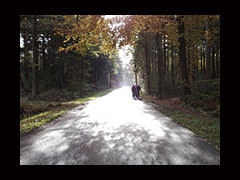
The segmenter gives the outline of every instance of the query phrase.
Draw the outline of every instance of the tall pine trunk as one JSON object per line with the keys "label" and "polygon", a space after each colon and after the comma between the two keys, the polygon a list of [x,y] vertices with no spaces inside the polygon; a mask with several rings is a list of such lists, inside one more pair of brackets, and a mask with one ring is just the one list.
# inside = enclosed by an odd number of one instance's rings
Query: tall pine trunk
{"label": "tall pine trunk", "polygon": [[146,64],[146,68],[147,82],[147,88],[148,94],[151,94],[151,90],[150,77],[150,63],[148,51],[148,40],[147,36],[148,36],[146,33],[145,42],[145,52]]}
{"label": "tall pine trunk", "polygon": [[215,64],[215,57],[214,59],[215,55],[215,47],[213,43],[212,48],[212,79],[215,79],[216,77]]}
{"label": "tall pine trunk", "polygon": [[172,62],[171,63],[172,77],[172,83],[173,89],[175,87],[175,83],[174,74],[174,46],[172,46],[171,56]]}
{"label": "tall pine trunk", "polygon": [[26,92],[30,90],[31,88],[31,81],[29,79],[30,70],[32,70],[28,67],[30,67],[30,60],[29,56],[30,57],[28,45],[29,38],[29,34],[26,32],[25,31],[22,35],[24,43],[24,56],[23,67],[22,71],[23,73],[22,80],[24,87],[24,91]]}
{"label": "tall pine trunk", "polygon": [[32,29],[32,37],[33,43],[32,41],[33,45],[32,43],[33,51],[33,60],[32,75],[33,73],[32,82],[32,99],[35,99],[39,91],[38,88],[38,55],[37,38],[37,34],[36,30],[37,24],[37,17],[38,16],[34,15],[33,16],[32,22],[33,20]]}
{"label": "tall pine trunk", "polygon": [[[207,30],[206,45],[206,79],[212,79],[211,64],[211,56],[210,58],[211,54],[211,47],[210,43],[209,30],[210,32],[209,28],[209,24],[207,26]],[[207,20],[209,21],[209,19]],[[206,22],[208,23],[210,22],[208,22]]]}
{"label": "tall pine trunk", "polygon": [[[203,54],[203,68],[204,80],[206,77],[206,55],[205,54],[206,50],[206,46],[203,45],[202,54],[203,52],[202,56]],[[204,49],[205,47],[205,51]]]}
{"label": "tall pine trunk", "polygon": [[[169,64],[170,66],[169,59],[169,46],[166,47],[166,72],[165,76],[168,77],[169,73]],[[167,45],[167,43],[165,44]]]}
{"label": "tall pine trunk", "polygon": [[210,53],[211,49],[211,46],[209,44],[209,40],[207,40],[206,55],[206,79],[212,79],[211,66],[211,57],[210,59],[211,51]]}
{"label": "tall pine trunk", "polygon": [[184,22],[182,20],[183,17],[181,16],[179,19],[178,31],[179,35],[179,54],[180,62],[181,72],[183,84],[183,97],[190,94],[190,90],[188,76],[187,64],[186,53],[186,41],[184,35],[185,30],[184,27]]}
{"label": "tall pine trunk", "polygon": [[158,35],[160,34],[158,32],[155,36],[155,39],[157,47],[157,51],[158,65],[158,94],[161,99],[163,98],[162,88],[163,72],[163,62],[162,47],[162,37]]}
{"label": "tall pine trunk", "polygon": [[166,47],[165,38],[163,41],[163,75],[165,78],[166,74]]}
{"label": "tall pine trunk", "polygon": [[219,48],[217,45],[216,50],[216,73],[218,78],[219,76],[219,70],[220,72],[219,67],[219,60],[218,56],[219,58],[218,52]]}

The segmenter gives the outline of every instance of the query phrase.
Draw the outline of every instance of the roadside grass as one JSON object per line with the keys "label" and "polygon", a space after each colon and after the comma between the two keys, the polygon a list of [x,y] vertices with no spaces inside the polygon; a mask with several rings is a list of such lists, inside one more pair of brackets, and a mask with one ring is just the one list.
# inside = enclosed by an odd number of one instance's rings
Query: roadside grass
{"label": "roadside grass", "polygon": [[69,102],[72,104],[78,105],[82,104],[85,104],[86,101],[93,100],[97,98],[105,95],[116,89],[117,88],[113,88],[109,89],[96,93],[97,92],[89,94],[88,96],[84,98],[80,98]]}
{"label": "roadside grass", "polygon": [[[39,108],[40,111],[43,111],[22,119],[20,121],[20,134],[23,134],[32,131],[32,130],[41,126],[53,120],[62,115],[68,111],[80,105],[84,105],[89,101],[105,95],[117,88],[112,88],[99,92],[92,93],[87,96],[87,97],[75,99],[75,100],[64,102],[42,102],[40,103],[44,104],[44,108]],[[39,104],[39,101],[32,101],[29,103],[35,104]]]}
{"label": "roadside grass", "polygon": [[209,115],[201,110],[190,106],[181,101],[177,98],[165,99],[163,100],[157,99],[151,96],[145,95],[144,94],[143,98],[145,102],[149,103],[164,114],[176,122],[180,125],[187,128],[202,138],[216,146],[217,149],[220,149],[220,118],[218,117],[213,116]]}

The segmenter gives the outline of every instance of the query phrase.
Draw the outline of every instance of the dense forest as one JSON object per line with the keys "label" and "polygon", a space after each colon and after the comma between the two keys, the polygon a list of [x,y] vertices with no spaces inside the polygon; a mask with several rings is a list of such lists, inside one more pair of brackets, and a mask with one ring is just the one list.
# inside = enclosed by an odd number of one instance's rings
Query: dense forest
{"label": "dense forest", "polygon": [[[21,99],[30,100],[59,101],[59,97],[64,101],[86,96],[89,92],[102,90],[113,87],[117,87],[127,81],[125,84],[134,83],[138,82],[145,90],[149,94],[161,99],[172,97],[178,97],[194,106],[202,106],[220,111],[220,15],[135,15],[117,16],[108,20],[101,15],[21,15],[20,17],[20,95]],[[131,63],[124,68],[118,54],[118,49],[127,45],[131,46],[129,50],[133,55]]]}
{"label": "dense forest", "polygon": [[[81,48],[76,49],[61,51],[61,48],[66,47],[80,39],[78,36],[77,39],[71,38],[66,41],[64,36],[59,35],[60,29],[71,30],[80,17],[76,16],[44,15],[21,15],[20,20],[20,96],[29,96],[30,99],[41,99],[41,93],[54,89],[59,89],[66,88],[75,92],[78,91],[80,96],[84,95],[87,91],[97,90],[111,87],[117,85],[121,77],[122,67],[118,54],[113,52],[109,58],[109,52],[99,53],[102,46],[98,45],[92,45],[92,42],[88,42],[89,33],[91,33],[91,28],[93,28],[93,22],[95,19],[88,21],[88,24],[92,25],[92,27],[85,27],[81,35]],[[71,22],[67,21],[71,18]]]}
{"label": "dense forest", "polygon": [[196,107],[200,106],[210,110],[214,110],[219,113],[220,109],[220,15],[137,15],[135,16],[125,16],[121,19],[125,24],[118,29],[122,38],[121,45],[128,43],[132,45],[133,58],[131,62],[133,68],[136,75],[136,81],[139,79],[140,84],[144,84],[147,93],[161,99],[172,97],[178,97],[184,101]]}

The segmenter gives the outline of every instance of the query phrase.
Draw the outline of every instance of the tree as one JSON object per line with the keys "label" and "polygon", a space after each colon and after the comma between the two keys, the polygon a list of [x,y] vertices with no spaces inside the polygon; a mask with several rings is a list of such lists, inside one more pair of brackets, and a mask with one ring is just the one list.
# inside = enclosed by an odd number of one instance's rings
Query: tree
{"label": "tree", "polygon": [[159,74],[158,79],[159,77],[158,88],[158,93],[161,99],[163,97],[162,92],[162,87],[163,73],[163,69],[162,71],[163,65],[162,50],[162,40],[161,35],[159,38],[159,33],[156,33],[155,37],[157,48],[158,66],[158,70]]}
{"label": "tree", "polygon": [[188,77],[187,63],[186,54],[186,43],[184,35],[185,30],[184,27],[184,23],[183,16],[180,16],[178,19],[179,23],[178,27],[179,39],[179,54],[181,70],[183,84],[184,88],[183,94],[184,98],[185,96],[190,94],[189,84]]}
{"label": "tree", "polygon": [[[60,89],[64,88],[68,91],[76,91],[83,95],[90,91],[103,89],[115,86],[117,82],[121,79],[121,67],[117,58],[114,54],[115,52],[112,40],[113,36],[108,25],[101,16],[78,16],[44,15],[20,15],[20,22],[20,92],[22,97],[24,95],[33,99],[37,99],[43,97],[42,93],[44,93],[52,89]],[[87,23],[85,28],[82,23]],[[104,33],[108,35],[103,37]],[[94,27],[99,24],[98,28]]]}
{"label": "tree", "polygon": [[[110,19],[106,20],[102,15],[68,15],[64,16],[58,15],[22,15],[20,18],[20,36],[22,42],[20,48],[20,86],[22,94],[27,94],[32,90],[32,96],[37,98],[37,95],[52,88],[67,88],[72,90],[82,89],[78,92],[85,92],[95,89],[100,89],[114,86],[123,79],[128,79],[131,84],[134,80],[144,84],[145,88],[150,95],[156,95],[161,98],[176,94],[183,91],[183,96],[192,95],[199,80],[219,78],[220,68],[220,17],[215,15],[136,15],[120,16],[114,19]],[[117,46],[120,48],[126,45],[130,45],[133,53],[133,58],[127,70],[132,70],[136,73],[124,73],[121,67],[117,61]],[[113,26],[113,22],[118,22],[118,25]]]}
{"label": "tree", "polygon": [[[209,34],[208,30],[209,31],[207,27],[207,32],[206,43],[206,79],[212,79],[211,66],[211,57],[210,59],[211,53],[211,48],[210,41],[208,33]],[[209,25],[206,26],[208,27]]]}
{"label": "tree", "polygon": [[32,71],[32,57],[30,51],[32,48],[32,40],[31,36],[32,28],[31,16],[27,16],[21,15],[20,18],[21,19],[20,24],[20,39],[22,42],[20,45],[20,78],[22,87],[21,92],[22,95],[26,95],[28,92],[32,90],[32,81],[30,77],[31,77]]}
{"label": "tree", "polygon": [[33,49],[32,47],[33,51],[33,63],[32,72],[33,76],[32,81],[32,99],[36,99],[35,98],[37,95],[39,91],[38,88],[38,68],[39,64],[38,59],[38,52],[37,35],[37,15],[33,15],[32,18],[32,34],[33,44],[32,42]]}
{"label": "tree", "polygon": [[108,54],[111,56],[116,50],[116,40],[114,39],[115,35],[115,32],[111,30],[109,26],[108,25],[109,21],[104,19],[101,15],[75,15],[69,16],[71,15],[66,15],[65,17],[64,15],[64,20],[63,25],[65,25],[64,28],[59,27],[55,28],[56,32],[60,35],[64,36],[65,38],[64,43],[71,42],[65,47],[60,47],[59,50],[60,51],[66,50],[64,51],[66,52],[70,50],[78,50],[81,55],[85,55],[87,51],[88,50],[93,46],[98,46],[101,48],[97,51],[95,51],[96,54],[101,53]]}

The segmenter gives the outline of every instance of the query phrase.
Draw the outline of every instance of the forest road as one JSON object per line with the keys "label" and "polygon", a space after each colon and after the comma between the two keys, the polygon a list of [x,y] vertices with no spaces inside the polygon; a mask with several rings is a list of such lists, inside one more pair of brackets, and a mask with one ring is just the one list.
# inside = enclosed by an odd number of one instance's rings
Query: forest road
{"label": "forest road", "polygon": [[20,165],[35,165],[39,164],[50,165],[59,165],[63,164],[76,165],[220,165],[220,152],[216,148],[200,138],[188,129],[182,127],[143,101],[131,99],[131,87],[123,87],[113,91],[106,95],[98,98],[89,102],[85,108],[80,111],[78,107],[72,110],[48,124],[42,127],[20,137]]}

